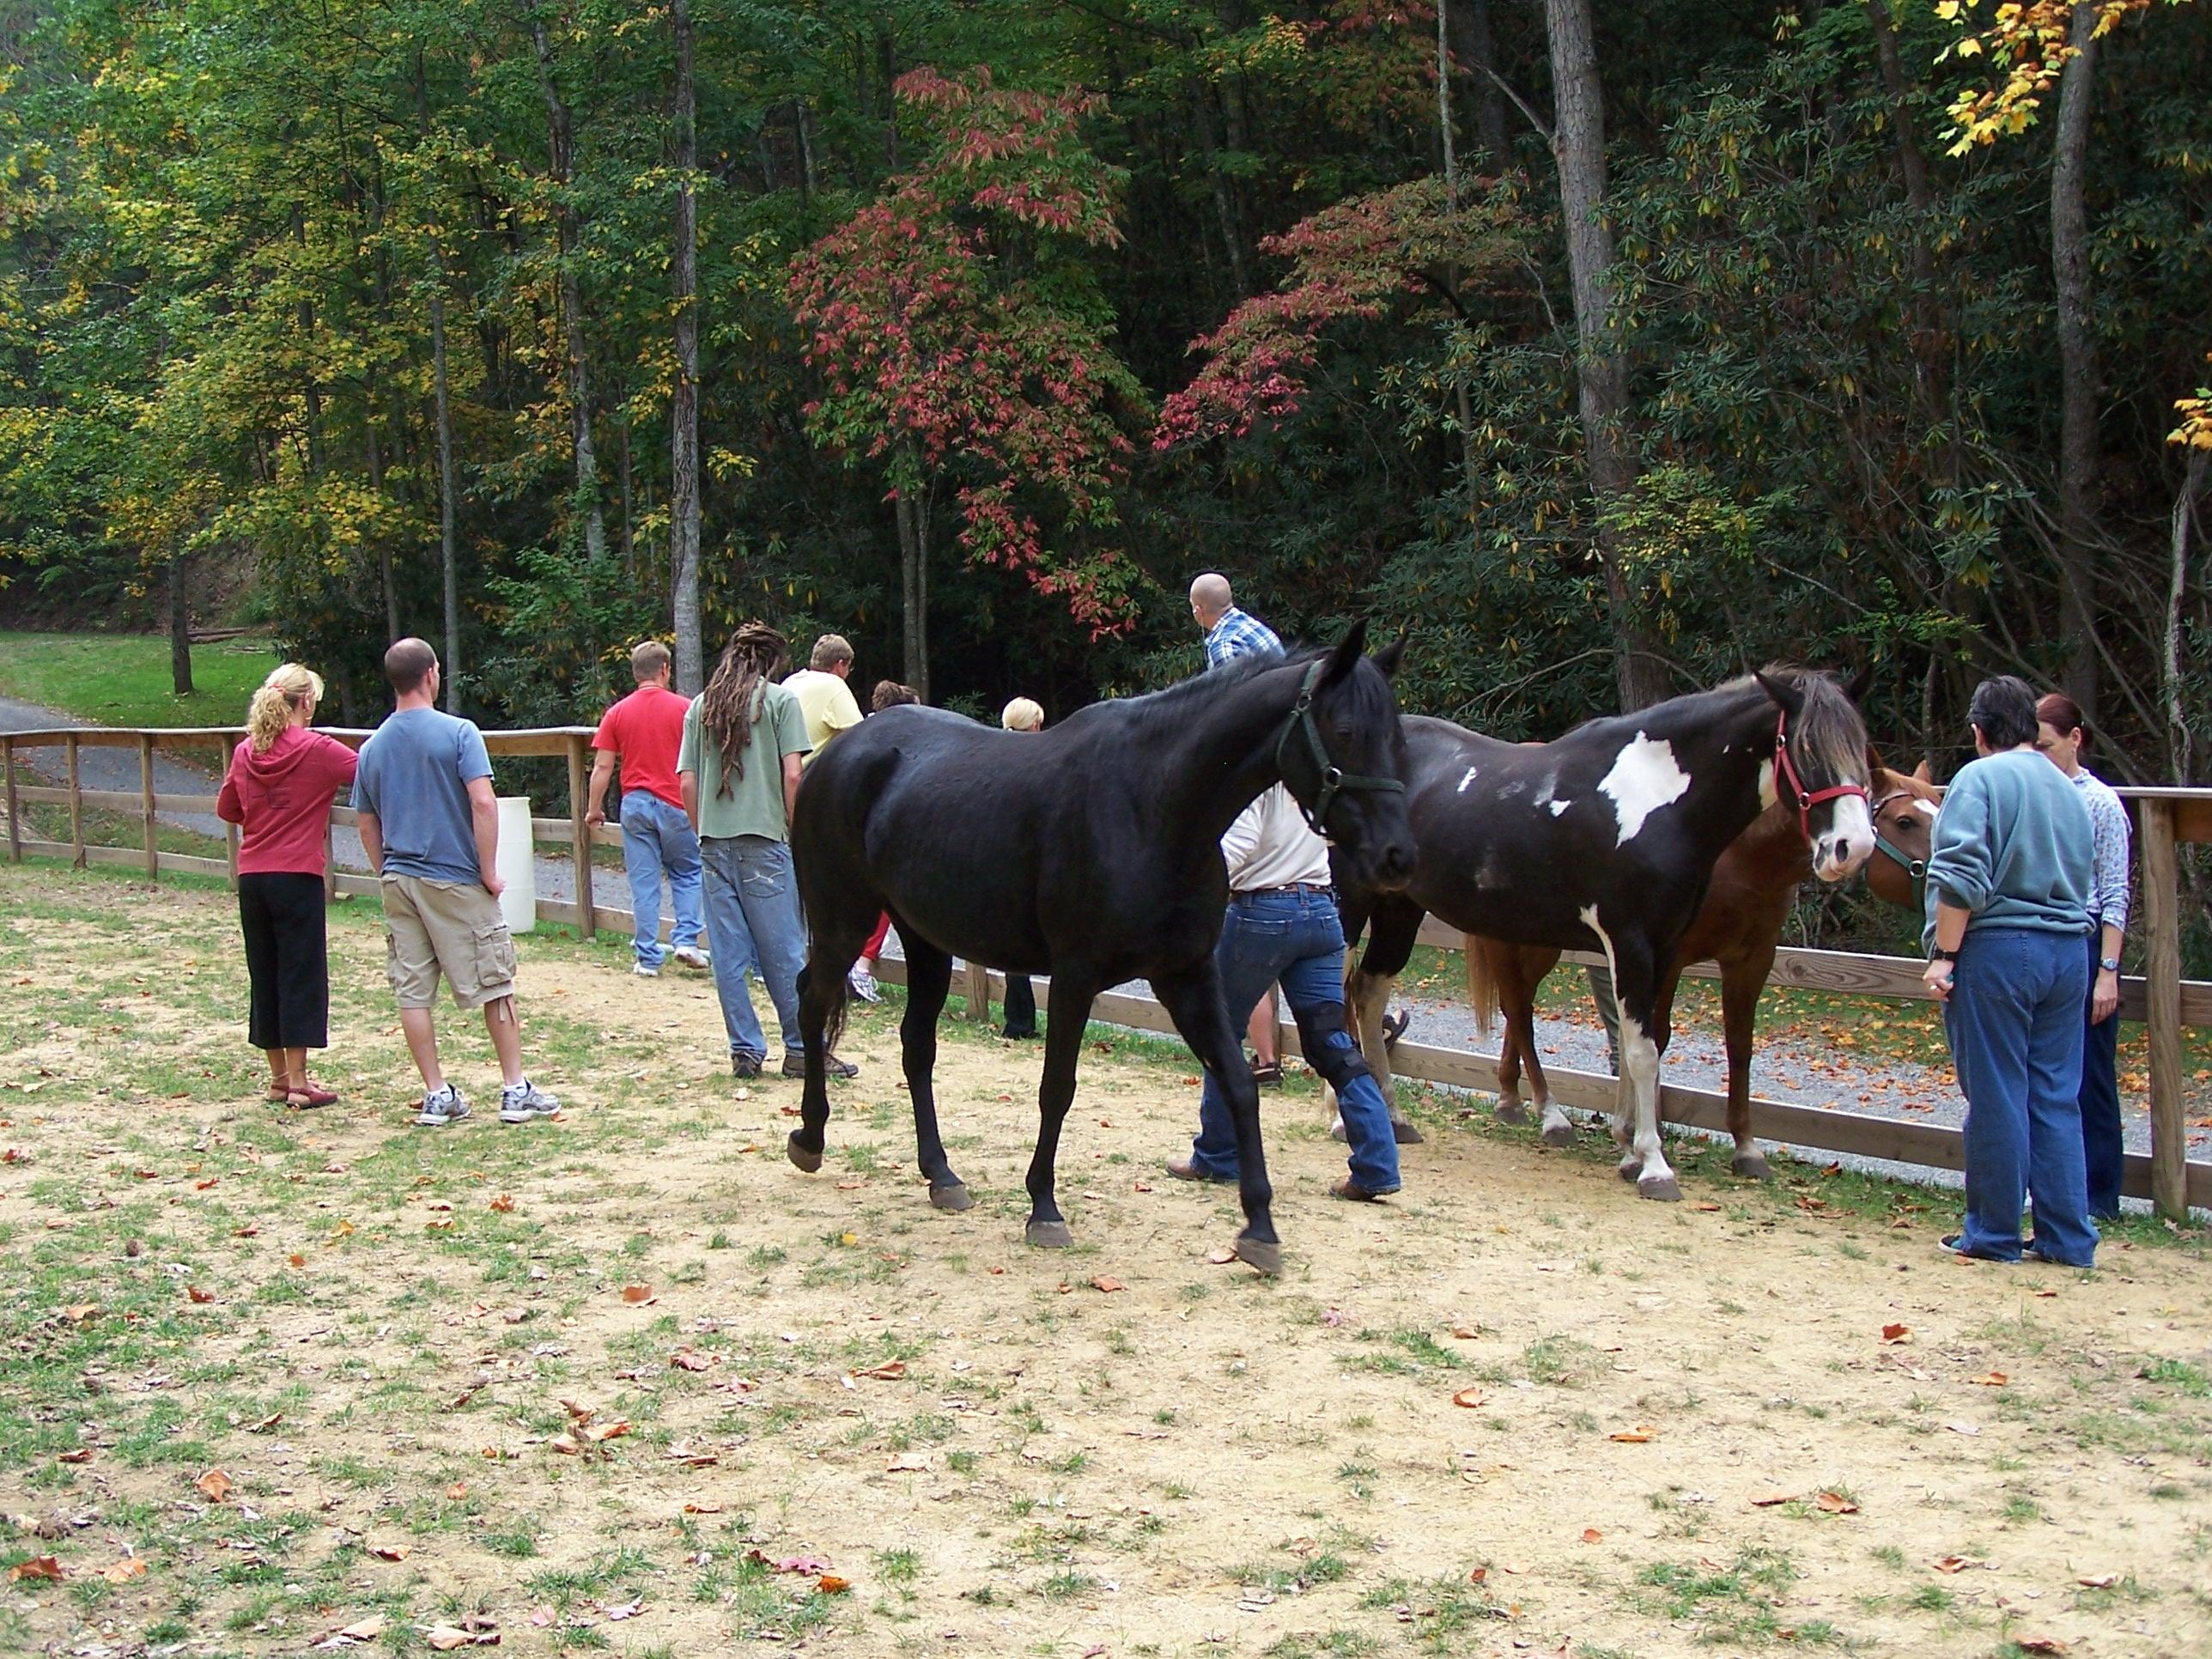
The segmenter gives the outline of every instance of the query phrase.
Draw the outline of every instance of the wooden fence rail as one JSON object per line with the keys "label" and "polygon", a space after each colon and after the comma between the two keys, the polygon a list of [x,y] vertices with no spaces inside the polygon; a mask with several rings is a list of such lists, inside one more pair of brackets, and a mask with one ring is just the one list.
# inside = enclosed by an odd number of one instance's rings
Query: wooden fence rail
{"label": "wooden fence rail", "polygon": [[[215,796],[155,792],[155,750],[188,750],[223,769],[240,728],[88,728],[0,733],[9,859],[38,856],[140,866],[151,881],[169,872],[236,876],[238,834],[229,828],[224,860],[162,852],[157,843],[160,813],[215,811]],[[2128,1155],[2123,1190],[2151,1200],[2160,1214],[2179,1219],[2190,1206],[2212,1207],[2212,1164],[2188,1162],[2182,1057],[2183,1030],[2212,1025],[2212,982],[2183,981],[2180,971],[2181,896],[2178,845],[2212,842],[2212,789],[2121,788],[2138,819],[2147,971],[2123,980],[2120,1016],[2148,1026],[2152,1153]],[[566,818],[532,818],[533,840],[570,848],[574,898],[538,901],[539,915],[592,938],[599,927],[630,931],[632,914],[593,902],[591,848],[621,845],[618,830],[583,822],[592,728],[576,726],[484,732],[489,754],[564,760],[572,810]],[[1784,1103],[1753,1100],[1753,1131],[1763,1138],[1820,1150],[1957,1170],[1964,1163],[1958,1130]],[[1786,948],[1778,953],[1770,983],[1838,994],[1926,1000],[1919,960],[1850,952]],[[1408,1078],[1485,1090],[1494,1086],[1495,1054],[1401,1042],[1394,1050],[1395,1072]],[[81,750],[105,747],[137,750],[141,787],[134,791],[83,788]],[[1660,1105],[1667,1121],[1706,1129],[1725,1127],[1723,1095],[1666,1085]],[[1547,1067],[1554,1097],[1571,1108],[1611,1110],[1613,1078]],[[1171,1030],[1164,1010],[1151,999],[1107,993],[1094,1004],[1093,1017],[1146,1030]],[[137,814],[143,843],[137,848],[88,844],[82,817],[87,806]],[[21,783],[15,763],[20,750],[60,747],[65,753],[64,785]],[[21,805],[68,805],[71,839],[61,843],[25,835]],[[990,997],[1003,994],[1004,976],[970,964],[960,981],[969,1018],[988,1020]],[[331,894],[376,895],[375,879],[332,868],[327,888]],[[1420,941],[1450,952],[1462,950],[1462,936],[1430,918]],[[368,731],[323,728],[328,734],[358,747]],[[1718,977],[1710,961],[1685,969],[1690,977]],[[356,814],[334,805],[331,823],[350,828]],[[902,964],[884,961],[884,977],[902,983]],[[1596,963],[1592,953],[1567,952],[1568,962]],[[1298,1053],[1295,1031],[1285,1031],[1285,1052]]]}

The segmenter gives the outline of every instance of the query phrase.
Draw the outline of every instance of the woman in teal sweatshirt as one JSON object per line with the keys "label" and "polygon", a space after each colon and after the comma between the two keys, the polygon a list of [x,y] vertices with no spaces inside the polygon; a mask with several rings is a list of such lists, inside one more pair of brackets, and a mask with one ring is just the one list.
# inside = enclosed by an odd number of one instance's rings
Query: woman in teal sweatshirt
{"label": "woman in teal sweatshirt", "polygon": [[2022,681],[2007,675],[1981,683],[1969,708],[1978,757],[1954,777],[1936,822],[1927,873],[1927,985],[1945,1005],[1945,1025],[1968,1109],[1965,1129],[1966,1224],[1944,1246],[1960,1255],[1999,1261],[2021,1259],[2022,1200],[2033,1195],[2035,1232],[2027,1253],[2063,1266],[2091,1267],[2098,1236],[2089,1218],[2079,1107],[2090,895],[2094,879],[2093,833],[2087,813],[2067,779],[2037,753],[2034,695]]}

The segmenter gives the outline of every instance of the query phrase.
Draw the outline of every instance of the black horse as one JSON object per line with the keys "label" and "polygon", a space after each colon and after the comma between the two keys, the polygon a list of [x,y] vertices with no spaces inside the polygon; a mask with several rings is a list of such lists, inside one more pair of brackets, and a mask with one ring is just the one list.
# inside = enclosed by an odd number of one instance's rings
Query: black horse
{"label": "black horse", "polygon": [[890,913],[905,951],[908,1005],[900,1029],[921,1168],[937,1207],[963,1210],[972,1202],[945,1154],[933,1097],[935,1025],[948,992],[952,956],[1051,979],[1036,1154],[1028,1171],[1030,1243],[1060,1247],[1073,1241],[1054,1196],[1054,1159],[1091,1001],[1110,984],[1146,977],[1185,1040],[1227,1096],[1237,1133],[1244,1225],[1237,1254],[1263,1273],[1279,1270],[1280,1257],[1259,1130],[1257,1092],[1241,1051],[1241,1025],[1224,1007],[1213,957],[1227,900],[1219,840],[1237,815],[1267,787],[1283,781],[1366,889],[1386,892],[1404,884],[1414,859],[1403,787],[1404,744],[1391,684],[1402,640],[1366,659],[1364,623],[1328,652],[1244,658],[1151,696],[1094,704],[1039,734],[1014,736],[944,711],[909,706],[886,710],[841,737],[808,770],[798,793],[793,840],[800,894],[813,937],[799,991],[805,1074],[801,1119],[787,1150],[801,1170],[820,1167],[829,1105],[822,1059],[844,1018],[846,975],[881,911]]}
{"label": "black horse", "polygon": [[1669,1037],[1658,991],[1723,850],[1777,799],[1794,806],[1818,877],[1833,883],[1856,872],[1875,848],[1867,799],[1869,741],[1850,691],[1823,674],[1779,668],[1626,715],[1591,720],[1550,744],[1516,744],[1485,737],[1440,719],[1407,718],[1409,807],[1419,853],[1413,878],[1400,892],[1370,891],[1352,869],[1337,869],[1346,939],[1372,924],[1364,951],[1347,974],[1347,1003],[1370,1068],[1389,1085],[1382,1014],[1427,911],[1453,927],[1513,945],[1602,950],[1608,961],[1620,1012],[1620,1097],[1614,1133],[1627,1148],[1620,1170],[1649,1199],[1680,1198],[1657,1133],[1658,1054]]}

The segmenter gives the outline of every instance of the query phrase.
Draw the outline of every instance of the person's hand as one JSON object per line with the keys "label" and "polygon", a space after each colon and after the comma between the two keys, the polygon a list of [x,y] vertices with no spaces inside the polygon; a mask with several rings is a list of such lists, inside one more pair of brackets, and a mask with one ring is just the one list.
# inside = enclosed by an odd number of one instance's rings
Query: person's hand
{"label": "person's hand", "polygon": [[606,821],[603,810],[593,809],[587,811],[585,817],[585,822],[589,828],[597,829],[604,826]]}
{"label": "person's hand", "polygon": [[488,893],[495,899],[501,896],[507,884],[503,878],[495,871],[483,873],[482,883]]}
{"label": "person's hand", "polygon": [[1954,963],[1948,960],[1930,960],[1923,975],[1923,981],[1937,1000],[1947,1002],[1953,988]]}
{"label": "person's hand", "polygon": [[2119,977],[2118,973],[2100,969],[2094,980],[2091,1004],[2091,1023],[2100,1024],[2117,1013],[2119,1000]]}

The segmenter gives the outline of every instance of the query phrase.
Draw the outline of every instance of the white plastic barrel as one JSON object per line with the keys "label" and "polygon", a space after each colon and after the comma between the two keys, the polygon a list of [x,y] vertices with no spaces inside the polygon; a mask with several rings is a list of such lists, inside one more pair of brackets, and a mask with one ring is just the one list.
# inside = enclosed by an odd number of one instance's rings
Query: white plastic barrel
{"label": "white plastic barrel", "polygon": [[511,934],[521,934],[533,931],[536,919],[535,864],[532,831],[531,800],[526,797],[499,797],[495,866],[505,884],[500,901],[502,913]]}

